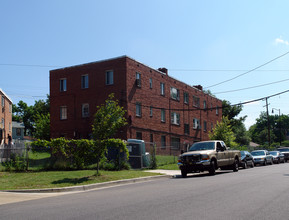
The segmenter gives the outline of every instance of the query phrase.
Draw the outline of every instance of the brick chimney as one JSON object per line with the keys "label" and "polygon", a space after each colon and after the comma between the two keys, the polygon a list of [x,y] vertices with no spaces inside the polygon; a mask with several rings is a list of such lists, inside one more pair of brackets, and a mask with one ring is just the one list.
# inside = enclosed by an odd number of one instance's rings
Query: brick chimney
{"label": "brick chimney", "polygon": [[167,76],[168,74],[168,69],[164,68],[158,68],[158,70],[166,74]]}
{"label": "brick chimney", "polygon": [[200,85],[194,85],[196,86],[192,86],[202,91],[203,89],[204,88]]}

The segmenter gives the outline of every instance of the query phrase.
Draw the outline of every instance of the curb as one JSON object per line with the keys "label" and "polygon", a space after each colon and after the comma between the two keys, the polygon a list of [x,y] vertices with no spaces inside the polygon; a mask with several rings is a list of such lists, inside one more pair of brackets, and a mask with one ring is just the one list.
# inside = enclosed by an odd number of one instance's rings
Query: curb
{"label": "curb", "polygon": [[157,175],[159,176],[139,177],[141,178],[128,179],[112,181],[108,182],[98,183],[86,185],[68,187],[58,188],[53,188],[37,189],[9,190],[0,190],[0,192],[6,192],[25,193],[48,193],[67,192],[87,191],[89,190],[107,187],[113,186],[122,185],[130,183],[135,183],[149,181],[152,179],[169,178],[173,176],[169,175]]}

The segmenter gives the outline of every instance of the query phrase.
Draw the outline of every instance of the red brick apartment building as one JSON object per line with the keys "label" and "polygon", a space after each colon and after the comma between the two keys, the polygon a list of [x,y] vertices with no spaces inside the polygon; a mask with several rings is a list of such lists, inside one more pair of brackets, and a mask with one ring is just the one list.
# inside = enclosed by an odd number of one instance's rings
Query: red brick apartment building
{"label": "red brick apartment building", "polygon": [[12,101],[5,93],[1,88],[0,90],[1,101],[0,120],[0,144],[8,144],[8,133],[12,138]]}
{"label": "red brick apartment building", "polygon": [[128,125],[121,130],[116,136],[125,140],[130,139],[142,139],[146,142],[156,142],[158,151],[168,152],[172,147],[175,149],[186,149],[186,146],[194,142],[208,139],[208,133],[222,116],[222,101],[203,92],[201,86],[190,86],[169,76],[166,68],[160,68],[157,70],[143,64],[127,56],[123,56],[116,58],[84,64],[50,71],[51,138],[63,137],[70,138],[90,138],[94,112],[96,112],[96,106],[103,104],[110,94],[114,93],[120,104],[127,112]]}

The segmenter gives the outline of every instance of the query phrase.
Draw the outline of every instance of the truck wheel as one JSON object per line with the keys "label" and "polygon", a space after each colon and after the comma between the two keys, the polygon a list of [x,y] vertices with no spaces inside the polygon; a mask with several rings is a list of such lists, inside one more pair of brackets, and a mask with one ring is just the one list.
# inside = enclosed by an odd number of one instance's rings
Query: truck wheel
{"label": "truck wheel", "polygon": [[267,161],[265,160],[264,159],[264,164],[262,165],[266,166],[267,165]]}
{"label": "truck wheel", "polygon": [[212,161],[211,162],[209,170],[209,174],[211,175],[215,175],[215,161],[214,160]]}
{"label": "truck wheel", "polygon": [[245,169],[249,168],[248,167],[247,162],[245,160],[243,167]]}
{"label": "truck wheel", "polygon": [[236,158],[234,161],[233,168],[234,173],[235,172],[238,172],[239,168],[239,162]]}
{"label": "truck wheel", "polygon": [[254,168],[254,162],[252,162],[251,167],[252,168]]}
{"label": "truck wheel", "polygon": [[181,170],[181,174],[183,178],[186,178],[187,176],[187,172],[185,170]]}

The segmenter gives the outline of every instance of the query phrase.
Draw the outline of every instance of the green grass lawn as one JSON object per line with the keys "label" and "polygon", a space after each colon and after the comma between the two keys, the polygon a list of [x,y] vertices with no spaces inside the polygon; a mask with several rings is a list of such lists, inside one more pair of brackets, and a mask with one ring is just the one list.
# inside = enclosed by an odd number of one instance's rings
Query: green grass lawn
{"label": "green grass lawn", "polygon": [[[39,171],[42,169],[49,163],[50,154],[46,152],[41,152],[35,153],[29,152],[29,172],[1,172],[1,166],[0,169],[0,190],[27,189],[53,188],[74,186],[105,182],[124,179],[128,179],[148,176],[157,175],[159,174],[144,172],[140,170],[107,171],[100,171],[101,175],[97,176],[95,170],[64,171]],[[157,155],[157,168],[159,169],[178,170],[177,161],[178,158],[175,156],[163,156]],[[6,167],[2,167],[2,171],[4,171]]]}
{"label": "green grass lawn", "polygon": [[0,190],[30,189],[51,188],[65,187],[82,185],[105,182],[124,179],[128,179],[149,176],[158,175],[160,174],[151,173],[140,171],[131,170],[117,171],[100,171],[100,175],[96,177],[96,170],[82,170],[78,171],[56,171],[34,172],[25,172],[21,173],[9,172],[0,172]]}

